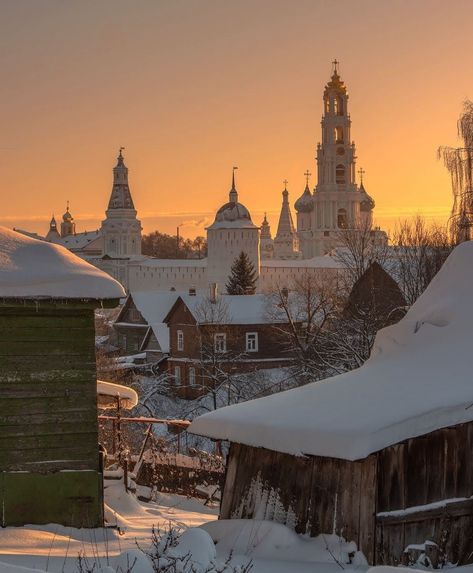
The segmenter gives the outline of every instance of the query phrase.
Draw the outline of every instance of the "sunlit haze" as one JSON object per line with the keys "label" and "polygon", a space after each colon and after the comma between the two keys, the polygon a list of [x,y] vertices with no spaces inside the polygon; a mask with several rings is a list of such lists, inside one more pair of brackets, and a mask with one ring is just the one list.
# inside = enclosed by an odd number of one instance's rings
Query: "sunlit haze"
{"label": "sunlit haze", "polygon": [[452,203],[449,175],[436,156],[438,145],[457,145],[456,123],[464,99],[473,97],[470,57],[473,4],[470,0],[448,2],[432,0],[401,1],[241,0],[235,2],[216,0],[163,1],[159,0],[4,0],[0,9],[0,65],[2,81],[0,160],[3,201],[0,223],[45,233],[52,213],[61,216],[68,200],[79,231],[96,229],[103,218],[111,188],[113,167],[119,147],[123,145],[134,201],[145,231],[174,232],[178,224],[184,237],[202,234],[217,208],[227,199],[233,165],[238,166],[237,179],[240,200],[249,208],[254,222],[259,224],[266,210],[274,232],[281,203],[282,180],[287,179],[291,206],[305,187],[304,170],[312,171],[311,188],[316,182],[315,149],[320,137],[323,89],[330,76],[332,59],[340,60],[340,73],[348,88],[353,138],[357,147],[357,166],[365,169],[365,188],[376,200],[375,221],[389,230],[397,220],[420,212],[431,220],[446,221]]}

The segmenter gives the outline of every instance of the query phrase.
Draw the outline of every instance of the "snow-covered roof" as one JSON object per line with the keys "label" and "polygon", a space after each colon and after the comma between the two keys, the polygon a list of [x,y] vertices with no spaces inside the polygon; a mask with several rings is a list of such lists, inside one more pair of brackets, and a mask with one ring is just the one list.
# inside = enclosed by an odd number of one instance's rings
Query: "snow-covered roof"
{"label": "snow-covered roof", "polygon": [[87,231],[66,236],[55,239],[54,243],[59,244],[68,248],[82,249],[83,248],[93,241],[102,237],[102,234],[100,230],[96,230],[94,231]]}
{"label": "snow-covered roof", "polygon": [[63,247],[28,237],[4,227],[0,227],[0,297],[13,298],[39,298],[84,299],[112,299],[124,297],[125,292],[122,286],[107,274],[86,262]]}
{"label": "snow-covered roof", "polygon": [[473,242],[466,242],[457,247],[423,294],[399,323],[382,330],[377,335],[371,357],[361,368],[348,373],[275,395],[220,409],[196,419],[190,428],[193,433],[297,455],[309,454],[354,460],[363,458],[376,451],[409,438],[426,434],[438,429],[473,420],[473,384],[471,370],[471,326],[473,322]]}
{"label": "snow-covered roof", "polygon": [[158,292],[150,291],[140,292],[132,291],[131,297],[140,313],[152,329],[163,352],[169,352],[169,330],[167,325],[163,321],[169,311],[177,299],[180,294],[179,292]]}
{"label": "snow-covered roof", "polygon": [[237,325],[252,324],[268,324],[276,322],[282,322],[286,320],[282,315],[279,321],[274,315],[274,300],[269,296],[264,294],[244,295],[221,295],[217,299],[215,312],[207,294],[198,294],[195,296],[184,294],[181,298],[193,315],[196,320],[202,324],[215,321],[225,324],[233,324]]}
{"label": "snow-covered roof", "polygon": [[116,398],[119,397],[121,407],[127,409],[131,409],[137,405],[138,401],[138,395],[132,388],[117,384],[100,380],[97,380],[97,393],[99,397],[99,408],[103,409],[116,407]]}

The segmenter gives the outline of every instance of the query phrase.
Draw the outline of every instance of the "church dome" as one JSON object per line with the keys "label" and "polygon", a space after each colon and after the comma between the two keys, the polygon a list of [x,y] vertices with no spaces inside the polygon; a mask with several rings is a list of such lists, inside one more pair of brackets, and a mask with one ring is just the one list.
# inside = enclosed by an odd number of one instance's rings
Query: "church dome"
{"label": "church dome", "polygon": [[226,222],[224,221],[232,222],[239,221],[239,220],[251,222],[251,217],[249,211],[242,203],[230,201],[225,204],[218,210],[216,215],[215,222]]}
{"label": "church dome", "polygon": [[73,218],[69,210],[69,206],[68,205],[66,211],[63,215],[62,218],[64,222],[69,222],[73,220]]}
{"label": "church dome", "polygon": [[363,183],[361,183],[359,189],[362,195],[362,197],[360,205],[360,210],[363,212],[369,212],[374,209],[375,205],[374,199],[367,193],[363,185]]}
{"label": "church dome", "polygon": [[219,208],[216,214],[214,222],[208,229],[227,228],[258,228],[252,222],[250,213],[246,207],[238,201],[238,193],[235,186],[234,174],[232,180],[232,186],[229,195],[229,201]]}
{"label": "church dome", "polygon": [[313,198],[310,189],[307,183],[305,189],[303,193],[295,202],[294,206],[297,212],[302,213],[309,213],[313,211],[314,207]]}

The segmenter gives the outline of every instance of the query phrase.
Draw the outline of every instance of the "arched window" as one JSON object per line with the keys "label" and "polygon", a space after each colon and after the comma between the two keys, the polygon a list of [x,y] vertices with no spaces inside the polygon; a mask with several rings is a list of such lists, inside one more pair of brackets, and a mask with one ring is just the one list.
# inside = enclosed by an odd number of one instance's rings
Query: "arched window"
{"label": "arched window", "polygon": [[337,216],[337,220],[338,228],[342,229],[346,229],[348,226],[347,213],[345,209],[342,208],[338,210]]}
{"label": "arched window", "polygon": [[327,99],[325,101],[325,113],[329,113],[330,111],[330,101],[331,100]]}
{"label": "arched window", "polygon": [[337,126],[334,131],[335,143],[344,143],[343,133],[343,129],[341,126]]}
{"label": "arched window", "polygon": [[333,103],[334,113],[337,115],[339,115],[339,102],[338,98],[334,98]]}
{"label": "arched window", "polygon": [[339,163],[336,167],[336,183],[339,184],[344,184],[346,183],[345,174],[345,166]]}
{"label": "arched window", "polygon": [[336,101],[337,103],[336,110],[337,115],[343,115],[343,102],[342,98],[337,98]]}

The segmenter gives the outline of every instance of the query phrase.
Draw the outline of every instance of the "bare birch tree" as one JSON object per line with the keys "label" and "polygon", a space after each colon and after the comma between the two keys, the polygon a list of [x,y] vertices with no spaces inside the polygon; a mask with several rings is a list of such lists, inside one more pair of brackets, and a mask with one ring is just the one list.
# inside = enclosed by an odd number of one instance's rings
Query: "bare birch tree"
{"label": "bare birch tree", "polygon": [[451,176],[453,199],[453,204],[450,222],[450,229],[455,244],[472,239],[473,213],[473,101],[466,100],[457,123],[457,134],[463,141],[463,146],[458,148],[446,147],[439,147],[438,156],[443,159],[444,164]]}

